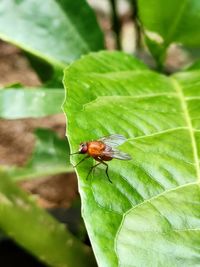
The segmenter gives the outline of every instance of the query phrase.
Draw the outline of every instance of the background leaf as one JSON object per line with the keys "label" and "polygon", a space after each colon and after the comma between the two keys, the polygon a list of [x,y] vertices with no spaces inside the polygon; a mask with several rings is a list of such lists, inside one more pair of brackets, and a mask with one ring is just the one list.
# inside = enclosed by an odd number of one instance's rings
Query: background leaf
{"label": "background leaf", "polygon": [[[132,155],[132,161],[120,161],[114,160],[109,163],[109,172],[112,184],[107,181],[104,167],[99,167],[89,181],[85,180],[92,163],[91,159],[78,166],[79,188],[82,200],[83,209],[83,215],[99,266],[142,266],[146,266],[141,259],[147,257],[149,266],[183,266],[183,259],[187,258],[187,266],[199,266],[199,257],[198,244],[192,231],[187,231],[187,236],[184,240],[184,249],[179,249],[176,256],[169,253],[169,246],[175,247],[182,240],[175,241],[174,227],[180,219],[180,227],[184,222],[185,230],[190,226],[200,227],[198,194],[186,193],[187,189],[181,190],[184,185],[193,185],[198,193],[197,185],[200,178],[199,159],[199,132],[200,128],[199,111],[199,88],[200,70],[179,73],[172,77],[167,77],[149,70],[137,60],[125,54],[114,52],[101,52],[87,56],[76,62],[66,69],[64,81],[67,95],[64,107],[68,122],[67,133],[72,151],[76,151],[78,146],[81,141],[97,139],[105,135],[116,133],[125,135],[129,140],[119,148]],[[164,205],[155,222],[153,210],[154,197],[161,207],[165,195],[170,198],[170,193],[172,189],[177,199],[175,203],[176,207],[182,204],[179,211],[175,210],[173,214],[170,213],[173,207]],[[129,225],[129,209],[131,219],[144,214],[150,205],[152,207],[148,211],[149,217],[141,217],[141,228],[135,228]],[[155,247],[152,230],[156,231],[159,227],[168,234],[162,236],[162,242],[158,243],[161,238],[157,237]],[[172,215],[171,222],[175,224],[167,228],[167,218],[164,214]],[[138,244],[137,254],[132,252],[132,243]],[[151,237],[145,230],[152,221]],[[75,165],[82,157],[75,155],[72,160]],[[138,249],[143,240],[142,250]],[[155,258],[155,254],[163,255]],[[186,202],[180,201],[186,197]],[[194,205],[194,212],[190,210]],[[168,238],[169,234],[171,238],[169,242]],[[180,211],[182,216],[178,216]],[[194,243],[190,240],[194,239]]]}
{"label": "background leaf", "polygon": [[[58,1],[54,0],[48,0],[44,2],[31,0],[27,1],[23,0],[2,0],[0,7],[0,38],[16,45],[28,52],[43,59],[49,63],[60,68],[76,59],[81,55],[93,50],[103,49],[103,38],[97,23],[93,12],[85,0],[75,0],[77,1],[65,0]],[[90,30],[90,34],[88,34],[88,27]]]}
{"label": "background leaf", "polygon": [[34,118],[51,115],[54,114],[61,113],[61,106],[64,97],[64,93],[63,89],[53,89],[49,90],[42,88],[29,89],[21,88],[15,89],[0,89],[0,117],[6,119]]}
{"label": "background leaf", "polygon": [[11,177],[13,181],[23,180],[26,179],[30,179],[43,176],[51,175],[68,172],[72,172],[74,168],[70,165],[69,158],[69,149],[67,140],[58,138],[56,134],[50,130],[44,129],[37,129],[36,133],[36,142],[34,150],[31,158],[24,167],[14,167],[7,169],[7,173],[9,177]]}
{"label": "background leaf", "polygon": [[[200,2],[197,0],[183,0],[185,1],[177,0],[162,1],[156,0],[148,0],[150,1],[142,0],[138,0],[139,16],[143,26],[146,30],[158,33],[163,39],[165,50],[172,42],[181,43],[189,47],[198,47],[200,44],[199,26],[200,24]],[[161,53],[161,57],[163,57],[164,49]]]}
{"label": "background leaf", "polygon": [[45,262],[51,266],[66,267],[73,266],[95,266],[94,259],[92,255],[91,250],[77,240],[67,230],[64,226],[59,223],[35,204],[32,200],[13,183],[1,171],[0,176],[0,228],[9,236],[32,253],[39,259]]}
{"label": "background leaf", "polygon": [[195,70],[199,70],[200,68],[200,60],[196,60],[195,62],[188,66],[187,65],[186,71],[193,70],[191,71]]}
{"label": "background leaf", "polygon": [[198,46],[200,43],[199,29],[200,17],[200,2],[197,0],[186,0],[182,1],[178,0],[171,0],[163,2],[156,0],[151,0],[147,1],[143,0],[138,0],[139,10],[139,15],[142,22],[146,29],[155,32],[159,33],[163,38],[165,43],[169,44],[172,42],[180,42],[186,45],[191,46]]}

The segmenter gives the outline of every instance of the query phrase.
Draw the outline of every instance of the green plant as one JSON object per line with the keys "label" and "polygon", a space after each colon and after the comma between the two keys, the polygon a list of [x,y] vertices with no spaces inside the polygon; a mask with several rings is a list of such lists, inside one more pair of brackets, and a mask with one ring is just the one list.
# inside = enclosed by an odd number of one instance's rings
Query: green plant
{"label": "green plant", "polygon": [[[136,58],[121,52],[111,52],[103,51],[86,55],[66,67],[64,73],[64,83],[66,94],[63,109],[67,118],[67,135],[72,153],[77,150],[80,142],[99,138],[106,135],[117,133],[125,135],[128,139],[121,149],[132,155],[132,161],[122,161],[112,160],[109,164],[109,172],[112,184],[106,178],[103,167],[98,167],[90,179],[86,180],[87,172],[94,162],[90,159],[76,167],[79,184],[79,189],[82,201],[82,213],[97,261],[99,266],[166,266],[199,266],[200,224],[200,198],[199,181],[200,177],[199,156],[200,123],[199,118],[199,88],[200,74],[199,61],[191,66],[169,76],[165,75],[165,62],[170,44],[177,42],[188,47],[200,47],[200,41],[198,33],[200,3],[196,0],[184,1],[175,0],[164,3],[157,0],[139,1],[129,1],[137,11],[136,16],[138,32],[144,39],[162,74],[153,70]],[[61,35],[51,29],[53,23],[49,25],[49,13],[30,0],[31,10],[38,7],[39,15],[34,19],[24,6],[17,1],[4,1],[3,10],[10,8],[8,3],[14,3],[34,29],[34,41],[38,38],[40,31],[37,27],[44,19],[45,36],[48,36],[36,44],[28,41],[25,33],[30,26],[23,23],[24,29],[19,36],[12,32],[10,27],[0,27],[0,36],[19,45],[28,52],[40,57],[39,61],[35,60],[35,68],[40,72],[40,59],[44,60],[51,65],[52,79],[40,90],[45,93],[47,102],[41,105],[36,116],[51,114],[57,111],[62,99],[62,92],[59,88],[61,72],[64,66],[91,50],[100,50],[102,46],[102,37],[91,11],[85,2],[59,1],[48,1],[52,15],[61,18],[62,23],[72,22],[73,26],[68,30],[78,30],[68,37],[75,47],[71,50],[67,45],[65,54],[63,48],[66,42],[64,27],[59,28]],[[25,239],[20,234],[21,214],[28,198],[23,195],[23,200],[16,202],[17,196],[22,194],[13,182],[23,177],[28,178],[34,171],[39,162],[34,156],[24,169],[5,170],[8,183],[6,187],[1,182],[3,210],[5,205],[9,210],[2,218],[10,217],[10,203],[20,207],[14,212],[17,228],[0,219],[0,227],[37,256],[53,266],[91,266],[95,263],[87,262],[88,257],[84,247],[68,233],[54,245],[54,238],[50,240],[51,258],[45,253],[45,260],[42,256],[46,251],[44,247],[34,248],[34,239]],[[64,170],[62,141],[52,135],[40,130],[37,135],[41,141],[35,151],[42,151],[38,156],[48,163],[48,156],[44,151],[49,139],[41,138],[47,136],[55,140],[56,152],[54,156],[61,159],[58,169]],[[76,246],[72,245],[65,259],[65,246],[58,255],[54,250],[63,245],[64,240],[74,240]],[[25,89],[5,89],[0,92],[2,107],[5,102],[7,92],[12,96]],[[54,51],[43,49],[51,40],[60,44]],[[119,29],[116,29],[117,17],[115,1],[111,1],[113,5],[115,28],[119,43]],[[26,90],[23,108],[28,111],[28,100],[32,105],[30,95]],[[77,246],[84,257],[79,264],[74,256]],[[46,216],[42,210],[33,207],[29,209],[37,216]],[[51,104],[56,90],[60,92],[54,108]],[[0,112],[11,118],[7,104]],[[51,234],[48,231],[51,224],[49,217],[47,224],[46,241]],[[79,16],[74,16],[78,6],[83,7]],[[93,40],[86,38],[89,26],[94,34],[89,35]],[[80,160],[81,156],[71,158],[74,165]],[[155,32],[159,38],[153,39],[149,31]],[[17,107],[18,112],[16,118],[22,116],[23,112]],[[45,70],[49,71],[50,65],[44,65]],[[82,19],[81,15],[85,17],[87,12],[89,19]],[[58,231],[59,236],[63,234],[63,229]],[[30,217],[30,223],[34,223],[34,218]],[[54,35],[49,36],[49,32],[53,31]],[[10,193],[14,192],[10,201]],[[4,15],[0,20],[5,21]],[[41,229],[34,229],[40,233]]]}

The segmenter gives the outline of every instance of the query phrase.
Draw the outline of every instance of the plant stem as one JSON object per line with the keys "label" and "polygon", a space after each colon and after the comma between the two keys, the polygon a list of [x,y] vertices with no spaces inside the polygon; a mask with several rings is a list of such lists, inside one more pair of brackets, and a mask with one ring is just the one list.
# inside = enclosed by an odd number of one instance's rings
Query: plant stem
{"label": "plant stem", "polygon": [[132,2],[132,16],[135,27],[136,33],[136,48],[140,48],[141,44],[141,30],[138,14],[138,5],[137,0],[131,0]]}
{"label": "plant stem", "polygon": [[121,26],[117,12],[116,1],[117,0],[110,0],[110,4],[112,9],[112,28],[115,33],[116,37],[116,45],[118,50],[121,50],[121,46],[120,37]]}

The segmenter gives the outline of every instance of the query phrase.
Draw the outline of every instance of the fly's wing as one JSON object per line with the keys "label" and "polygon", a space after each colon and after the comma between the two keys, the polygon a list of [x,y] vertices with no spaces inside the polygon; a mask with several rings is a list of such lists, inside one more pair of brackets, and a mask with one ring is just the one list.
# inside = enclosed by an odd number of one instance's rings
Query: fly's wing
{"label": "fly's wing", "polygon": [[115,147],[120,145],[124,143],[127,139],[122,135],[118,134],[111,134],[113,135],[106,136],[98,140],[99,141],[101,141],[107,145],[111,147]]}
{"label": "fly's wing", "polygon": [[104,155],[108,157],[111,157],[116,159],[125,160],[131,160],[132,158],[130,155],[124,152],[120,151],[116,149],[112,149],[111,151],[104,151],[103,154]]}

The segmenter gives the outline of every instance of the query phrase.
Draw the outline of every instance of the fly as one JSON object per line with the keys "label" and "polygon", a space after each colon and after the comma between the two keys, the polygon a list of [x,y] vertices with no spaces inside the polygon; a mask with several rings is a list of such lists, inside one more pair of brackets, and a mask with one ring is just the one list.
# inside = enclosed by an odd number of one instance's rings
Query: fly
{"label": "fly", "polygon": [[91,167],[88,174],[86,179],[88,178],[90,174],[98,165],[102,164],[106,166],[106,170],[105,171],[108,179],[112,184],[112,182],[108,174],[108,164],[104,161],[110,161],[113,159],[126,160],[130,160],[132,159],[130,155],[115,148],[116,147],[124,143],[127,139],[122,135],[116,134],[111,134],[113,135],[106,136],[94,141],[89,141],[80,143],[80,146],[78,151],[74,153],[73,153],[69,155],[80,154],[86,154],[86,158],[85,156],[81,161],[77,163],[74,167],[76,167],[81,163],[87,159],[91,157],[95,159],[98,163]]}

